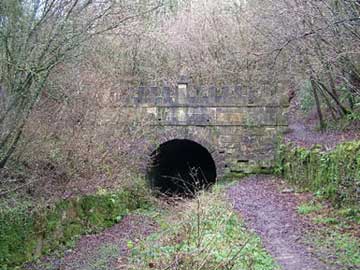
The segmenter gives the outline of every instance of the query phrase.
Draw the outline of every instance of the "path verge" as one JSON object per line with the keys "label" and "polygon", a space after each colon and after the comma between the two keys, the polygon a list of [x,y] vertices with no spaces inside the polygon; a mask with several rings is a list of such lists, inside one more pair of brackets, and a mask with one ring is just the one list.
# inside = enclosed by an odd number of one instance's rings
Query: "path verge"
{"label": "path verge", "polygon": [[312,252],[311,247],[303,243],[305,231],[313,229],[311,224],[297,214],[297,208],[301,200],[293,194],[291,189],[287,189],[279,184],[280,180],[270,176],[259,176],[248,177],[228,190],[228,198],[233,203],[234,207],[241,215],[244,219],[249,229],[253,229],[261,238],[265,247],[280,265],[287,270],[318,270],[333,269],[320,261]]}

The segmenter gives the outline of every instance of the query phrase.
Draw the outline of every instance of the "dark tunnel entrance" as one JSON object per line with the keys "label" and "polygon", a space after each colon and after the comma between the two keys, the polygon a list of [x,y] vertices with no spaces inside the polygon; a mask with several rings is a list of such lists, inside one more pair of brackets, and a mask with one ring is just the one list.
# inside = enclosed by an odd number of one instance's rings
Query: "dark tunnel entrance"
{"label": "dark tunnel entrance", "polygon": [[196,142],[189,140],[183,140],[175,139],[162,144],[160,146],[151,156],[151,164],[148,170],[148,175],[152,188],[161,193],[168,195],[180,195],[191,196],[195,194],[195,192],[208,187],[216,181],[216,165],[211,155],[208,150]]}

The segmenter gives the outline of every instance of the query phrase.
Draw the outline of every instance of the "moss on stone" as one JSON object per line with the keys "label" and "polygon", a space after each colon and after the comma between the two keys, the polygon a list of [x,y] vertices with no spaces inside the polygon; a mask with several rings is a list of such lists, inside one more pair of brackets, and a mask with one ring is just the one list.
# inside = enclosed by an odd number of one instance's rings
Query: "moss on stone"
{"label": "moss on stone", "polygon": [[114,224],[130,211],[139,208],[147,203],[144,192],[144,187],[135,187],[130,189],[124,189],[118,192],[89,195],[60,201],[51,207],[45,207],[37,208],[36,211],[30,211],[27,207],[3,209],[0,210],[0,269],[10,269],[15,266],[34,259],[53,250],[60,245],[64,245],[76,236],[86,233],[99,231]]}
{"label": "moss on stone", "polygon": [[295,147],[291,144],[280,146],[278,151],[277,160],[277,167],[276,171],[292,183],[296,184],[315,192],[330,200],[335,206],[350,205],[354,205],[359,206],[360,174],[360,141],[353,141],[340,144],[333,150],[328,152],[322,152],[320,146],[315,146],[310,149]]}

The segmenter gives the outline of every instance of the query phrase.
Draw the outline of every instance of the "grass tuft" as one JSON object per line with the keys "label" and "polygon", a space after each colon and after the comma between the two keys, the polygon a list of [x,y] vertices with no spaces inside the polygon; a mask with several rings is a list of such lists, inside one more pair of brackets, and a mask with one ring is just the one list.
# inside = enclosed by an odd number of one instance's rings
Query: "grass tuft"
{"label": "grass tuft", "polygon": [[214,191],[200,194],[192,201],[185,201],[179,204],[176,209],[160,222],[162,228],[161,232],[154,234],[138,245],[132,248],[132,255],[130,259],[129,269],[159,269],[194,270],[236,269],[273,270],[277,268],[273,260],[262,247],[260,239],[254,234],[248,232],[240,218],[232,211],[232,207],[226,201],[221,194],[221,188],[215,186]]}
{"label": "grass tuft", "polygon": [[306,215],[311,213],[316,212],[322,209],[322,205],[318,203],[310,202],[306,202],[308,203],[304,203],[300,205],[299,205],[297,210],[299,214]]}

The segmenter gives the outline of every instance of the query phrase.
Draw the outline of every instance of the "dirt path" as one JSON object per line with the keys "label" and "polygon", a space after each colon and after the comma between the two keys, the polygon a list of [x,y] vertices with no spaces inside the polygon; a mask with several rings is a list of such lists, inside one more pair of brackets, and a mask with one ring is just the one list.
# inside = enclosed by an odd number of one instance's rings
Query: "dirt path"
{"label": "dirt path", "polygon": [[82,236],[77,243],[75,248],[66,252],[62,258],[50,257],[44,258],[40,263],[28,265],[25,269],[28,270],[109,270],[126,269],[125,267],[127,258],[129,254],[129,250],[128,245],[139,241],[155,231],[157,227],[156,223],[150,219],[146,217],[138,215],[130,215],[126,217],[119,223],[99,234]]}
{"label": "dirt path", "polygon": [[358,140],[360,139],[360,121],[355,121],[342,130],[327,130],[324,132],[320,132],[317,128],[318,124],[317,115],[315,112],[310,113],[307,115],[305,115],[301,112],[299,100],[294,99],[291,104],[289,111],[289,129],[287,133],[284,138],[286,143],[293,143],[297,146],[308,148],[310,148],[315,145],[320,145],[325,151],[330,150],[334,148],[339,144],[347,141]]}
{"label": "dirt path", "polygon": [[296,209],[301,200],[293,193],[286,189],[272,176],[259,176],[253,176],[246,179],[229,189],[228,194],[229,199],[233,202],[235,208],[243,217],[249,229],[253,229],[262,239],[265,247],[280,265],[286,270],[319,270],[332,269],[319,261],[310,251],[311,248],[301,243],[304,234],[304,230],[310,230],[311,226],[308,222],[298,215]]}
{"label": "dirt path", "polygon": [[360,130],[353,128],[355,129],[344,131],[327,131],[322,133],[314,130],[315,128],[306,126],[305,124],[300,122],[290,123],[289,128],[290,132],[285,135],[285,143],[293,143],[297,146],[308,148],[318,145],[322,146],[323,150],[330,150],[336,147],[340,143],[360,139]]}

